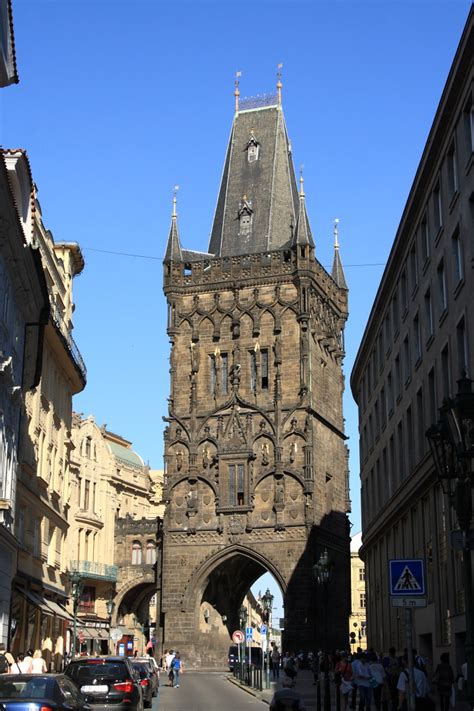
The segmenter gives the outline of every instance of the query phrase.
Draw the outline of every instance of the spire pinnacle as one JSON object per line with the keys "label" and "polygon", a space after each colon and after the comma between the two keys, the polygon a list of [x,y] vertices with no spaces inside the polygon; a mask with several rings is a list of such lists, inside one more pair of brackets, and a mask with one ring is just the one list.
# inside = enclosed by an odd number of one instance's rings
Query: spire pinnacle
{"label": "spire pinnacle", "polygon": [[242,72],[240,71],[236,71],[235,76],[234,86],[235,86],[234,94],[235,100],[235,112],[238,113],[239,109],[239,96],[240,98],[239,80],[242,74]]}
{"label": "spire pinnacle", "polygon": [[172,219],[176,221],[177,215],[177,193],[179,189],[179,185],[175,185],[173,191],[173,204]]}
{"label": "spire pinnacle", "polygon": [[171,225],[164,260],[165,262],[178,261],[182,261],[182,255],[177,222],[177,193],[179,189],[179,185],[175,185],[173,191],[173,204]]}
{"label": "spire pinnacle", "polygon": [[334,256],[332,270],[331,275],[338,287],[342,289],[347,290],[348,289],[341,260],[339,251],[338,230],[339,219],[337,217],[334,221]]}
{"label": "spire pinnacle", "polygon": [[299,191],[300,198],[304,198],[305,197],[304,186],[304,167],[303,163],[300,167],[300,176],[299,180],[300,184],[300,193]]}
{"label": "spire pinnacle", "polygon": [[280,107],[282,103],[282,87],[283,85],[281,80],[282,74],[283,63],[279,63],[277,67],[277,82],[276,86],[277,90],[277,102]]}

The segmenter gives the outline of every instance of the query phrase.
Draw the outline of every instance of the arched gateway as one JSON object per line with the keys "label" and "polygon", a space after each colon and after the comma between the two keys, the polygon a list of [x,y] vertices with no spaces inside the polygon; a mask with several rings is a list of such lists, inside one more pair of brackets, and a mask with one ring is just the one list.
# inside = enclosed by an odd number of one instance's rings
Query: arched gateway
{"label": "arched gateway", "polygon": [[[192,665],[223,665],[232,631],[238,627],[238,610],[248,589],[267,569],[281,586],[285,608],[285,647],[309,650],[326,645],[347,646],[347,619],[349,608],[348,468],[342,409],[343,377],[343,331],[347,315],[347,290],[336,241],[332,274],[327,273],[315,257],[315,246],[306,212],[302,178],[298,195],[281,103],[276,98],[241,107],[236,87],[236,109],[208,253],[182,249],[177,227],[176,198],[164,265],[164,287],[169,309],[168,332],[171,341],[169,417],[165,435],[165,512],[162,563],[161,641],[164,647],[180,648]],[[333,578],[325,592],[316,588],[311,569],[326,548],[333,567]],[[210,630],[202,620],[203,605],[216,612],[221,624]]]}

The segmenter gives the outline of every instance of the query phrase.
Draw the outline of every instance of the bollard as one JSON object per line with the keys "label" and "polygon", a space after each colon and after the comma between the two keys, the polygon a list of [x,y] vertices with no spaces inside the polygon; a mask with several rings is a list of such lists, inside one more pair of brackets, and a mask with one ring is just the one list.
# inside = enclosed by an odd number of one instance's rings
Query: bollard
{"label": "bollard", "polygon": [[316,684],[316,707],[317,711],[321,711],[321,695],[320,680],[319,675],[318,673],[318,678]]}
{"label": "bollard", "polygon": [[328,672],[325,672],[324,677],[324,711],[331,711],[330,687],[330,681]]}

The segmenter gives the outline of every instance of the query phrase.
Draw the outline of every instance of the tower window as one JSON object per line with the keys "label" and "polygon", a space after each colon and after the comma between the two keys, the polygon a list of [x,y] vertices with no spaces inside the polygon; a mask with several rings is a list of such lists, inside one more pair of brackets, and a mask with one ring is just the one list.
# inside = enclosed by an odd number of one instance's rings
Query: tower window
{"label": "tower window", "polygon": [[221,390],[224,395],[228,394],[228,383],[229,379],[228,366],[228,353],[221,353]]}
{"label": "tower window", "polygon": [[252,143],[248,148],[247,152],[248,162],[253,162],[257,160],[258,160],[259,154],[259,145],[257,144]]}
{"label": "tower window", "polygon": [[268,390],[269,384],[269,366],[268,353],[268,349],[261,349],[261,390]]}
{"label": "tower window", "polygon": [[228,474],[229,473],[228,485],[229,485],[228,491],[229,495],[229,505],[234,506],[243,506],[245,503],[245,489],[244,464],[233,464],[229,466]]}
{"label": "tower window", "polygon": [[251,391],[255,394],[257,390],[257,354],[255,350],[251,350],[250,353],[250,369]]}
{"label": "tower window", "polygon": [[250,234],[252,225],[252,215],[245,212],[240,215],[240,235],[245,236]]}

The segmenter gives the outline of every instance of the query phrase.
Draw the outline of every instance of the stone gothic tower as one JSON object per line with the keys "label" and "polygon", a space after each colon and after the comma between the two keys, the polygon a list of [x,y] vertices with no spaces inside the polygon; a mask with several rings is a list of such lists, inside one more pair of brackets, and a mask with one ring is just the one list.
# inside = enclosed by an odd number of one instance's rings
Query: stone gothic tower
{"label": "stone gothic tower", "polygon": [[[298,192],[281,102],[281,83],[278,96],[254,103],[241,103],[236,89],[236,108],[208,251],[194,252],[181,247],[175,202],[164,264],[164,290],[168,304],[168,334],[171,340],[169,417],[165,435],[165,504],[161,608],[161,641],[164,646],[181,649],[193,665],[223,665],[233,631],[239,627],[238,610],[250,585],[265,571],[270,571],[281,586],[285,608],[285,649],[313,649],[324,645],[346,647],[349,594],[348,458],[342,409],[344,340],[348,293],[336,240],[334,266],[330,275],[316,259],[314,241],[306,211],[303,179]],[[312,568],[326,548],[333,573],[329,585],[317,587]]]}

